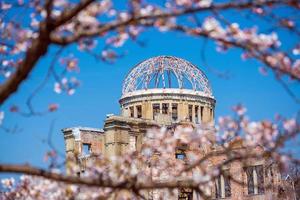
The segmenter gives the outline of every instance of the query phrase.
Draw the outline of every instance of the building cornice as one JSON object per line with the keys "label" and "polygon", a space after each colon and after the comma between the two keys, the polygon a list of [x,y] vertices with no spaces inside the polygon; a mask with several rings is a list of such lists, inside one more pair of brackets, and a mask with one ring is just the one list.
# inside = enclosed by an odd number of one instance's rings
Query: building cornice
{"label": "building cornice", "polygon": [[138,90],[133,92],[127,93],[121,97],[119,101],[121,105],[125,105],[131,103],[142,101],[146,101],[165,100],[167,99],[174,100],[200,101],[199,102],[215,105],[216,101],[214,97],[206,94],[204,92],[187,89],[165,88],[166,89],[154,88],[156,89]]}

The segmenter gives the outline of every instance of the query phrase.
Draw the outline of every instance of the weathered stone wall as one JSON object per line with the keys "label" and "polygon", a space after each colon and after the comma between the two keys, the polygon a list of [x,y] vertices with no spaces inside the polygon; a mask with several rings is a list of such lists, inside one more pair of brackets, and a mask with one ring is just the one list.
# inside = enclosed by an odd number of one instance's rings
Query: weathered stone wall
{"label": "weathered stone wall", "polygon": [[[125,154],[126,152],[134,150],[140,151],[144,139],[144,135],[149,128],[173,125],[191,126],[195,127],[197,123],[201,123],[204,134],[208,135],[211,141],[215,140],[214,128],[213,128],[215,99],[213,99],[193,94],[185,96],[181,94],[166,94],[156,94],[151,96],[139,95],[132,97],[127,97],[127,99],[120,101],[121,105],[121,116],[108,116],[105,121],[104,130],[99,129],[75,127],[74,128],[63,129],[65,141],[67,158],[67,162],[76,158],[79,166],[84,170],[84,164],[87,159],[91,159],[93,155],[102,155],[109,157]],[[248,195],[247,182],[247,178],[244,169],[245,166],[251,166],[258,165],[269,166],[270,162],[268,158],[250,159],[246,164],[238,161],[233,162],[228,165],[224,166],[235,179],[244,185],[231,181],[231,197],[222,199],[240,200],[238,199],[253,200],[265,200],[278,199],[278,187],[281,183],[281,178],[277,167],[273,165],[272,176],[266,169],[264,179],[265,184],[272,183],[273,187],[266,189],[264,194],[258,195]],[[161,108],[163,103],[169,104],[168,114],[163,114],[161,109],[160,114],[154,120],[152,106],[155,103],[159,103]],[[213,151],[221,150],[221,146],[209,145],[204,144],[200,147],[204,155]],[[178,115],[178,121],[174,124],[170,118],[172,103],[177,103]],[[228,158],[220,156],[216,156],[210,159],[208,167],[219,164]],[[238,141],[231,144],[236,151],[243,151],[242,145],[242,141]],[[87,155],[83,155],[83,144],[89,144],[91,149],[91,156]],[[147,196],[155,198],[158,194],[164,191],[156,190],[148,193]],[[142,116],[138,119],[137,112],[137,106],[141,106],[142,110]],[[192,122],[189,122],[189,106],[192,106]],[[161,177],[156,177],[164,181],[168,176],[168,174],[161,174]],[[198,113],[199,121],[196,120],[195,106],[198,106]],[[212,195],[213,200],[215,196],[214,187],[208,193]],[[129,107],[133,106],[134,116],[130,117],[131,113]],[[258,147],[252,151],[263,152],[261,148]],[[203,107],[201,119],[201,107]],[[197,199],[196,195],[194,193],[194,199]],[[67,174],[68,172],[68,164],[67,166]],[[179,195],[176,192],[175,196]]]}

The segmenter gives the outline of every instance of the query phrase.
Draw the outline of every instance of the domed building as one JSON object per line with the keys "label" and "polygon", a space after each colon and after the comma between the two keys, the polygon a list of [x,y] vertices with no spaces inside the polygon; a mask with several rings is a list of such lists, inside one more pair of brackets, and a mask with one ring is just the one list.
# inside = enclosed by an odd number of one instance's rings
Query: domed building
{"label": "domed building", "polygon": [[[82,170],[84,170],[84,161],[91,158],[90,155],[97,155],[101,154],[108,157],[125,154],[129,150],[134,150],[139,151],[142,145],[144,136],[147,130],[154,127],[173,127],[182,124],[187,124],[193,127],[199,127],[207,132],[213,141],[214,139],[214,113],[216,102],[209,82],[206,76],[199,68],[187,61],[173,56],[158,56],[144,61],[133,67],[124,80],[121,97],[119,101],[120,105],[120,115],[107,115],[103,129],[84,127],[78,127],[66,128],[62,130],[64,135],[67,158],[77,157],[78,163]],[[247,199],[251,200],[274,199],[280,179],[280,175],[277,169],[273,167],[266,169],[265,167],[269,161],[263,159],[259,160],[251,160],[248,167],[241,163],[234,163],[228,166],[226,170],[235,175],[238,180],[245,182],[245,186],[239,185],[226,179],[226,177],[219,177],[216,181],[216,185],[212,190],[211,195],[212,199]],[[178,199],[198,199],[192,191],[186,191],[178,194]],[[275,182],[273,187],[267,190],[263,189],[263,185],[271,181]],[[238,150],[242,146],[240,140],[231,144]],[[223,158],[217,157],[211,162],[217,164]],[[214,147],[209,151],[218,151],[218,147]]]}
{"label": "domed building", "polygon": [[215,102],[208,79],[202,71],[187,61],[179,58],[168,56],[158,56],[144,61],[133,68],[125,78],[122,91],[122,96],[120,100],[121,110],[122,116],[138,118],[157,121],[155,122],[165,124],[177,123],[181,121],[189,121],[197,124],[204,123],[209,123],[213,124]]}

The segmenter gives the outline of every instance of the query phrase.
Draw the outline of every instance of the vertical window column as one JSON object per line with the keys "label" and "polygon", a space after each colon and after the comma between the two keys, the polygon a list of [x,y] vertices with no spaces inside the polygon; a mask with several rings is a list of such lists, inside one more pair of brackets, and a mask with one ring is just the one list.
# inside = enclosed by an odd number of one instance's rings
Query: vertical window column
{"label": "vertical window column", "polygon": [[172,103],[172,119],[173,121],[177,121],[178,117],[178,104],[176,103]]}
{"label": "vertical window column", "polygon": [[204,106],[201,106],[200,109],[200,121],[203,122],[203,118]]}
{"label": "vertical window column", "polygon": [[195,123],[199,123],[199,106],[197,105],[195,105]]}
{"label": "vertical window column", "polygon": [[255,166],[247,167],[246,170],[247,180],[248,194],[255,194],[253,195],[259,194],[263,194],[264,192],[264,181],[263,166],[261,165],[257,165],[259,166]]}
{"label": "vertical window column", "polygon": [[188,105],[188,118],[190,122],[193,122],[193,105]]}
{"label": "vertical window column", "polygon": [[134,107],[132,106],[129,107],[130,113],[130,117],[134,117]]}
{"label": "vertical window column", "polygon": [[226,198],[231,196],[231,189],[230,180],[229,176],[225,175],[229,173],[227,169],[227,171],[220,175],[215,181],[215,198]]}
{"label": "vertical window column", "polygon": [[129,147],[131,151],[136,151],[136,147],[137,137],[134,135],[130,135],[129,138]]}
{"label": "vertical window column", "polygon": [[153,104],[152,105],[153,115],[153,119],[155,119],[155,116],[160,113],[160,104],[159,103],[155,103]]}
{"label": "vertical window column", "polygon": [[169,103],[162,103],[162,114],[168,114],[169,112]]}
{"label": "vertical window column", "polygon": [[143,106],[140,105],[136,106],[137,118],[142,118],[142,107]]}

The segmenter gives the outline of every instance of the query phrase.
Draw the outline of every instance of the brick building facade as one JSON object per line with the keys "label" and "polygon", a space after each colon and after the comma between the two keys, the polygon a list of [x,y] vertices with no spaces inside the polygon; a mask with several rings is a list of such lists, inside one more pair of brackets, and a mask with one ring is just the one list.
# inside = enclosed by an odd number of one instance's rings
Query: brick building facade
{"label": "brick building facade", "polygon": [[[64,128],[63,131],[66,148],[67,159],[76,157],[81,170],[84,171],[85,161],[100,154],[109,157],[116,155],[121,155],[130,150],[140,151],[147,129],[154,127],[173,127],[179,125],[202,128],[205,133],[213,140],[215,132],[214,125],[214,113],[216,101],[212,93],[207,79],[203,72],[193,65],[186,61],[178,58],[167,56],[160,56],[145,61],[134,67],[127,76],[124,82],[122,94],[120,101],[121,115],[109,115],[105,120],[104,129],[81,127]],[[227,176],[222,175],[215,180],[215,184],[209,192],[212,199],[231,199],[233,200],[244,199],[248,200],[279,199],[278,190],[281,180],[280,174],[275,164],[269,158],[265,157],[260,159],[249,159],[246,164],[236,161],[225,166],[223,170],[244,184],[242,185],[232,181]],[[198,199],[197,195],[191,191],[179,191],[176,199]],[[243,140],[237,139],[231,143],[233,151],[243,151]],[[203,156],[212,151],[220,151],[223,147],[216,145],[204,147]],[[210,159],[210,165],[216,165],[227,158],[220,156],[216,156]],[[186,149],[176,151],[176,158],[180,159],[184,159]],[[155,190],[147,196],[150,199],[155,199]],[[264,150],[258,146],[252,150],[258,152]],[[283,199],[293,199],[284,195]],[[272,185],[272,187],[265,188],[265,185]]]}

